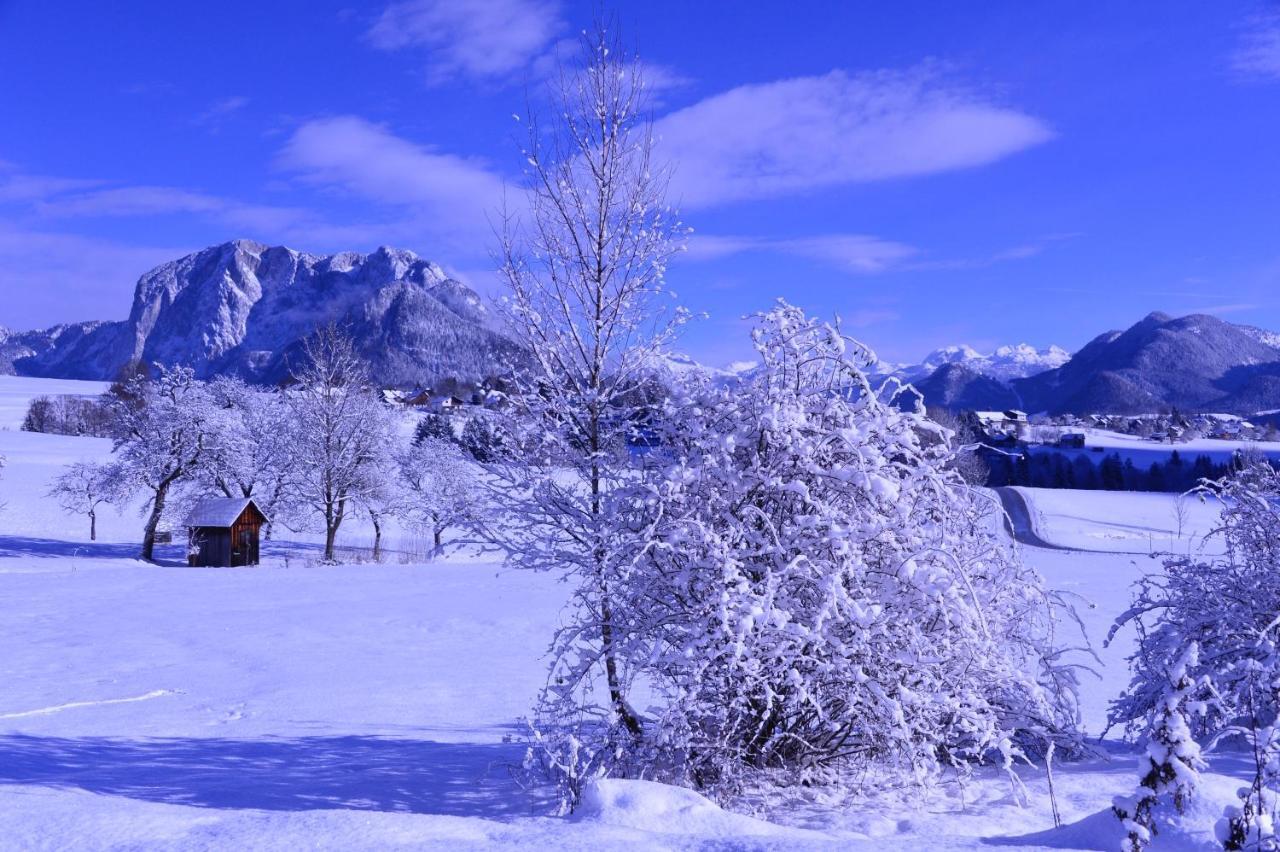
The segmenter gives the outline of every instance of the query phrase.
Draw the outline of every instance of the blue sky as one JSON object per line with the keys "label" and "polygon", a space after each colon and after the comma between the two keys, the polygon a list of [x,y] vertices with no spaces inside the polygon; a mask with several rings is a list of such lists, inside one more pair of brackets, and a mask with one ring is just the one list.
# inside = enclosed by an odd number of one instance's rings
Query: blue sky
{"label": "blue sky", "polygon": [[[1280,6],[1254,3],[761,3],[653,1],[611,5],[655,85],[660,150],[675,163],[674,197],[695,233],[688,252],[670,270],[671,285],[691,307],[711,313],[684,340],[694,356],[720,363],[748,353],[740,318],[781,296],[821,314],[835,314],[888,360],[909,360],[943,344],[1054,343],[1075,349],[1102,330],[1129,325],[1150,311],[1203,312],[1280,329]],[[413,249],[488,291],[491,238],[486,217],[521,172],[513,118],[597,5],[549,0],[417,0],[359,5],[318,0],[129,3],[0,1],[0,325],[22,329],[78,319],[123,317],[137,276],[159,261],[237,236],[319,252],[392,245]]]}

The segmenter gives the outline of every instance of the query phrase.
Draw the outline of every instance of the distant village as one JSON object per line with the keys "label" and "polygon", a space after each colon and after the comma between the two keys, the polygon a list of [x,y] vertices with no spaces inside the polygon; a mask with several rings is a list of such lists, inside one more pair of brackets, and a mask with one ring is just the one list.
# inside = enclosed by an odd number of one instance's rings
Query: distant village
{"label": "distant village", "polygon": [[1203,438],[1250,443],[1280,441],[1280,431],[1271,412],[1271,422],[1257,423],[1229,414],[1195,414],[1107,415],[1097,414],[1082,416],[1070,414],[1055,416],[1031,415],[1019,410],[971,412],[970,423],[985,443],[1003,446],[1022,444],[1054,445],[1063,448],[1085,448],[1087,430],[1096,430],[1141,438],[1155,443],[1180,444]]}

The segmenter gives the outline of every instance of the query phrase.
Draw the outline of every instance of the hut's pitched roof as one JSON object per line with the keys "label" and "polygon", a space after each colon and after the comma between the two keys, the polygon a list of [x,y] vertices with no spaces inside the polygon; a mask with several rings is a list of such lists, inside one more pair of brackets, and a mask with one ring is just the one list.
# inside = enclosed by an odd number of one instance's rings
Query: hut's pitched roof
{"label": "hut's pitched roof", "polygon": [[185,525],[189,527],[231,527],[249,504],[253,503],[258,512],[267,517],[251,498],[223,498],[206,498],[196,502],[187,517]]}

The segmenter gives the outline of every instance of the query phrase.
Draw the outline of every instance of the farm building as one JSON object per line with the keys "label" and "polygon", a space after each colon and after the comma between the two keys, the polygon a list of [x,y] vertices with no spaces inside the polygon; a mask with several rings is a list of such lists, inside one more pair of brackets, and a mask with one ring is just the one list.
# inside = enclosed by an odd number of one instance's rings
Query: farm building
{"label": "farm building", "polygon": [[186,521],[189,537],[188,564],[193,567],[217,566],[230,567],[259,564],[260,527],[269,520],[251,498],[206,498],[195,503]]}

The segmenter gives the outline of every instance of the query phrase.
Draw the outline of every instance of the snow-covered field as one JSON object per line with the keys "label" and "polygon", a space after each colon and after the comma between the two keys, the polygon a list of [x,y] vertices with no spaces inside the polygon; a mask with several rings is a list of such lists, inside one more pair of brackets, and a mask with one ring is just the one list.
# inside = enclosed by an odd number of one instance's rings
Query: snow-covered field
{"label": "snow-covered field", "polygon": [[15,430],[19,429],[32,397],[40,395],[72,395],[97,396],[109,387],[110,383],[51,379],[35,379],[23,377],[0,375],[0,430],[7,429]]}
{"label": "snow-covered field", "polygon": [[1138,554],[1169,552],[1219,552],[1222,546],[1216,539],[1206,538],[1219,522],[1221,504],[1211,499],[1165,493],[1088,491],[1018,487],[1018,491],[1027,498],[1033,527],[1044,540],[1056,545],[1078,549]]}
{"label": "snow-covered field", "polygon": [[[1135,759],[1111,742],[1097,759],[1055,767],[1055,787],[1066,828],[1054,829],[1044,770],[1025,767],[1026,797],[995,771],[927,795],[891,789],[849,804],[801,795],[763,820],[724,812],[690,792],[645,782],[605,782],[573,818],[554,817],[544,794],[518,785],[520,722],[543,678],[542,654],[557,623],[567,589],[552,576],[504,571],[500,565],[465,553],[432,563],[318,566],[308,541],[272,541],[259,568],[178,568],[179,547],[161,553],[167,568],[135,560],[141,519],[107,512],[93,544],[81,519],[67,517],[44,493],[63,465],[108,454],[108,441],[16,432],[24,393],[97,391],[83,385],[0,378],[1,453],[9,458],[0,485],[0,674],[0,849],[340,849],[521,847],[527,849],[793,849],[1118,848],[1119,826],[1107,810],[1112,796],[1133,791]],[[1147,537],[1129,548],[1128,530],[1166,534],[1173,519],[1165,495],[1028,491],[1044,538],[1076,548],[1147,551]],[[1096,646],[1128,600],[1130,582],[1156,564],[1144,555],[1027,549],[1025,556],[1055,587],[1080,595],[1080,612]],[[1085,678],[1086,724],[1100,734],[1107,701],[1126,683],[1125,634],[1101,654],[1100,679]],[[1185,818],[1193,834],[1165,831],[1166,848],[1208,848],[1209,829],[1238,783],[1210,773],[1205,800]],[[1201,512],[1187,526],[1201,533],[1212,520]],[[1214,768],[1231,774],[1239,768],[1223,759]]]}

